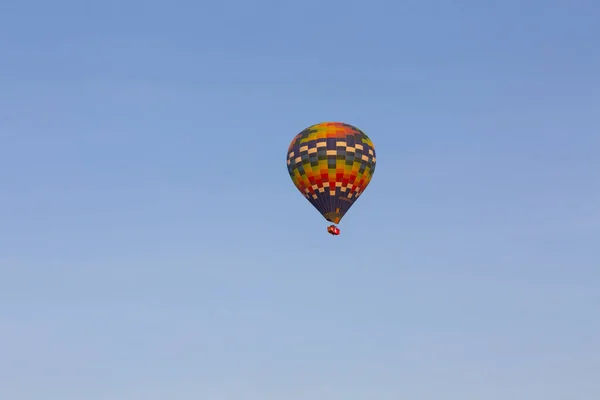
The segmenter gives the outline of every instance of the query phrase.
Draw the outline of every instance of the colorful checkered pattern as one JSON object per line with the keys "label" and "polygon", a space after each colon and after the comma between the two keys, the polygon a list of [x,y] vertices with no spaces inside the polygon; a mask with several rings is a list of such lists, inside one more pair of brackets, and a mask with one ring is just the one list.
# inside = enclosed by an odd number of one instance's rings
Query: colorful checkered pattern
{"label": "colorful checkered pattern", "polygon": [[367,187],[375,170],[376,160],[374,146],[368,136],[354,126],[338,122],[325,122],[308,127],[297,135],[290,144],[287,155],[288,171],[296,187],[327,220],[337,224]]}

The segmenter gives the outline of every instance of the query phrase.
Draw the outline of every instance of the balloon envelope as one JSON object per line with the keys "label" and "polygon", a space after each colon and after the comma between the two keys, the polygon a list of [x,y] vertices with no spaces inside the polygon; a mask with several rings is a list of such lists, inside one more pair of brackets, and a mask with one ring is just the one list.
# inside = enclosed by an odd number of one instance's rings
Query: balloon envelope
{"label": "balloon envelope", "polygon": [[337,224],[344,216],[364,191],[370,182],[375,170],[376,160],[375,150],[372,142],[366,134],[354,126],[340,122],[325,122],[310,126],[295,136],[288,149],[287,158],[288,172],[295,186],[322,215],[327,220]]}

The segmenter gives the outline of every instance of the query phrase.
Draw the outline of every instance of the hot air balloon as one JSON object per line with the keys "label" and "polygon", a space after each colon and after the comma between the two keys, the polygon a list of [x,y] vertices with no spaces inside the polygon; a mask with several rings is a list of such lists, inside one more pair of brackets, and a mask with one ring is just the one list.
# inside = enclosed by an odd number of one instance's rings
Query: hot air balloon
{"label": "hot air balloon", "polygon": [[[340,122],[324,122],[308,127],[294,137],[288,149],[287,156],[288,172],[295,186],[310,203],[319,211],[327,221],[338,224],[351,207],[362,194],[370,182],[375,171],[376,161],[375,149],[372,142],[366,134],[354,126]],[[331,235],[339,235],[340,231],[335,225],[330,225],[327,230]]]}

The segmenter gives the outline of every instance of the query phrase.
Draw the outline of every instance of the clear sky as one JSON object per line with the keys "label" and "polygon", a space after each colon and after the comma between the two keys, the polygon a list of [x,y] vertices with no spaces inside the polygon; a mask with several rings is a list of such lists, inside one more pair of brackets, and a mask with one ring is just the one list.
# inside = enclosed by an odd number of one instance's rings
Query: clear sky
{"label": "clear sky", "polygon": [[[283,1],[230,2],[111,0],[99,2],[5,0],[0,5],[0,399],[17,400],[598,400],[600,391],[600,5],[591,0],[472,1]],[[375,143],[378,165],[370,186],[342,221],[340,237],[328,236],[327,223],[293,186],[285,165],[287,147],[296,133],[321,121],[344,121],[362,128]]]}

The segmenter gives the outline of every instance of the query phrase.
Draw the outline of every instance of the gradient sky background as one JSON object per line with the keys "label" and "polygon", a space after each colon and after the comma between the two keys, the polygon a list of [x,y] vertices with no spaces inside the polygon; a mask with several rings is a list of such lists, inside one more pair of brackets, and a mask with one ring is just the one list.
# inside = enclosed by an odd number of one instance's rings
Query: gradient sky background
{"label": "gradient sky background", "polygon": [[[101,1],[2,1],[0,16],[0,398],[8,400],[585,400],[600,399],[600,24],[600,5],[593,1],[389,1],[215,2]],[[327,223],[293,187],[285,166],[286,148],[295,134],[311,124],[328,120],[346,121],[364,130],[374,141],[379,163],[372,183],[340,225],[342,233],[337,239],[326,234]]]}

